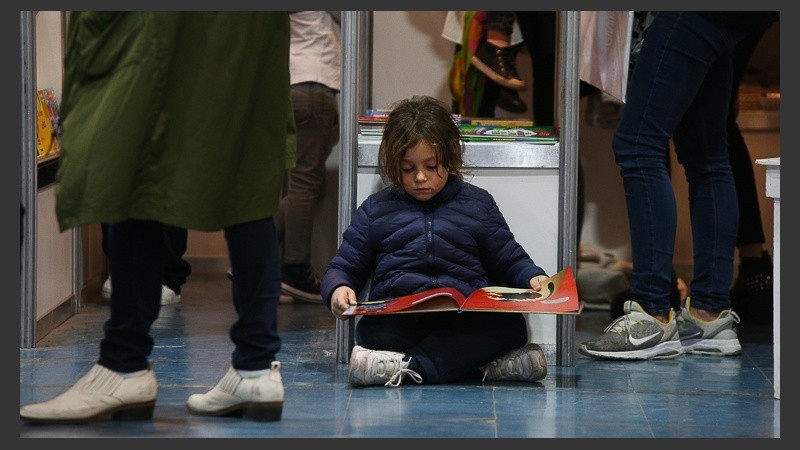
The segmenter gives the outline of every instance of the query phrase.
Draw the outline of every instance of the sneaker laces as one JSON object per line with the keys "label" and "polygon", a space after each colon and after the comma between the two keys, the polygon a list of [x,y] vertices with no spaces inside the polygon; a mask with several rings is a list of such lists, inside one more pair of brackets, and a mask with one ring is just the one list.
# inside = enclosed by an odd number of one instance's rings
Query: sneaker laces
{"label": "sneaker laces", "polygon": [[613,332],[620,335],[628,332],[630,325],[630,314],[624,314],[616,319],[612,322],[604,329],[603,333]]}
{"label": "sneaker laces", "polygon": [[413,370],[408,368],[409,363],[410,365],[411,357],[409,360],[401,365],[400,369],[392,375],[392,376],[385,384],[385,386],[397,387],[401,384],[404,375],[408,375],[418,384],[422,383],[422,378],[420,374]]}

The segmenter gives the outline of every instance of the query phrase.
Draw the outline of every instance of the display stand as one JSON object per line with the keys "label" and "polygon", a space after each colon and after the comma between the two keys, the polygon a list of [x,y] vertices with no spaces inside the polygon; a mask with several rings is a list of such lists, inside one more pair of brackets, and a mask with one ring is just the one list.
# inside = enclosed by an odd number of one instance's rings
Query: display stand
{"label": "display stand", "polygon": [[[578,57],[579,11],[558,12],[556,106],[556,116],[561,134],[559,142],[550,145],[505,143],[489,152],[480,152],[481,144],[492,146],[491,142],[468,144],[466,159],[476,165],[474,183],[491,190],[515,234],[526,248],[533,248],[532,238],[544,228],[546,237],[537,238],[537,263],[551,273],[567,266],[575,266],[577,255],[577,235],[578,101]],[[369,78],[364,71],[370,66],[368,47],[356,43],[370,43],[370,11],[345,11],[342,18],[343,64],[341,142],[339,190],[339,239],[349,223],[361,199],[378,188],[375,168],[378,140],[359,139],[356,117],[363,114],[367,106]],[[553,356],[547,359],[561,366],[574,366],[574,345],[575,317],[542,315],[532,321],[543,321],[530,326],[533,341],[547,343]],[[354,320],[336,322],[337,362],[347,363],[353,344]],[[532,222],[524,217],[524,209],[516,206],[541,195],[544,210],[549,211],[546,220]],[[549,246],[542,246],[543,241],[550,242]]]}

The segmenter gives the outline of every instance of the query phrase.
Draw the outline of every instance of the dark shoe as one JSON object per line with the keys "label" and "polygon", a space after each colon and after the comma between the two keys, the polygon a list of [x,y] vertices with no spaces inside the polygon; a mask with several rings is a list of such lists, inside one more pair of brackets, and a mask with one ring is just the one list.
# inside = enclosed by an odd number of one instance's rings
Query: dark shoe
{"label": "dark shoe", "polygon": [[298,299],[316,303],[322,303],[319,280],[313,275],[309,264],[285,264],[282,276],[281,290],[284,295],[291,296]]}
{"label": "dark shoe", "polygon": [[480,368],[483,374],[483,381],[538,381],[544,379],[547,374],[547,365],[544,353],[540,346],[535,343],[529,343],[524,346],[514,350],[494,360],[488,364]]}
{"label": "dark shoe", "polygon": [[773,323],[773,266],[769,253],[764,251],[760,258],[742,257],[738,271],[738,275],[730,292],[731,304],[732,309],[738,314],[744,324],[763,324],[768,325]]}
{"label": "dark shoe", "polygon": [[471,58],[471,64],[491,80],[503,87],[514,90],[521,91],[525,90],[527,87],[526,83],[518,75],[515,65],[515,59],[516,53],[513,47],[498,48],[485,40],[480,46],[478,50]]}
{"label": "dark shoe", "polygon": [[501,88],[498,95],[497,102],[498,107],[511,113],[518,114],[525,113],[527,110],[527,105],[520,97],[518,91],[505,88]]}

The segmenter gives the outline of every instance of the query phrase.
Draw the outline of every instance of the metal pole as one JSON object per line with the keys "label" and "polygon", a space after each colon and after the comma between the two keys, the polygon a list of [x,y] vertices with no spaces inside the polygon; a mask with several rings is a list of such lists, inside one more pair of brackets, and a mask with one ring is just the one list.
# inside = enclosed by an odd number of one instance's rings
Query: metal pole
{"label": "metal pole", "polygon": [[[560,228],[561,237],[559,251],[559,260],[562,268],[570,265],[575,269],[577,258],[577,173],[579,161],[578,145],[579,89],[579,51],[580,11],[560,11],[558,15],[559,44],[558,51],[558,116],[560,128],[560,165],[559,190],[562,201],[559,206]],[[556,364],[560,366],[573,366],[575,349],[575,315],[559,315],[557,321],[557,339]]]}
{"label": "metal pole", "polygon": [[36,95],[35,80],[36,69],[35,50],[35,11],[20,11],[21,45],[21,93],[22,97],[21,114],[22,120],[21,171],[21,205],[25,210],[22,223],[20,294],[20,348],[30,348],[35,345],[36,329],[36,261],[35,255],[36,243],[36,199],[37,183],[36,114],[35,99]]}
{"label": "metal pole", "polygon": [[[341,245],[341,236],[349,225],[356,208],[357,139],[358,135],[357,117],[363,114],[369,101],[371,55],[371,11],[343,11],[341,31],[342,41],[342,77],[340,135],[339,189],[338,234],[337,245]],[[355,318],[346,321],[336,320],[337,362],[348,363],[351,349],[354,345]]]}

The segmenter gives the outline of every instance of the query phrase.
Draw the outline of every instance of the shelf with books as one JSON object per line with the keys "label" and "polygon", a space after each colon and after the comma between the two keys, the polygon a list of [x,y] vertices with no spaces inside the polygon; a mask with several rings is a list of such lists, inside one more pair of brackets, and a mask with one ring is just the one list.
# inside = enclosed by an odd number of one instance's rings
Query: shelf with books
{"label": "shelf with books", "polygon": [[[559,169],[559,141],[544,142],[513,140],[484,140],[482,141],[466,141],[464,158],[467,166],[471,168],[520,168]],[[377,167],[379,146],[381,141],[381,136],[358,135],[358,142],[357,163],[359,167]]]}
{"label": "shelf with books", "polygon": [[483,125],[462,125],[458,128],[460,128],[462,135],[466,141],[517,141],[547,143],[552,143],[558,141],[559,135],[557,128],[550,126],[525,126]]}

